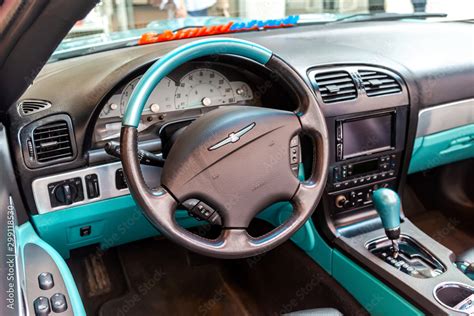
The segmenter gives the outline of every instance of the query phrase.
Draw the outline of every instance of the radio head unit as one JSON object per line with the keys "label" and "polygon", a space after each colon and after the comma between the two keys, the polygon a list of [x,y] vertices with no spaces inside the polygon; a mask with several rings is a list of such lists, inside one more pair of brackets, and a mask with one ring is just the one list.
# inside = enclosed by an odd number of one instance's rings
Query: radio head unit
{"label": "radio head unit", "polygon": [[344,120],[340,120],[336,122],[336,157],[338,161],[395,149],[395,112],[388,112],[366,117],[353,118]]}

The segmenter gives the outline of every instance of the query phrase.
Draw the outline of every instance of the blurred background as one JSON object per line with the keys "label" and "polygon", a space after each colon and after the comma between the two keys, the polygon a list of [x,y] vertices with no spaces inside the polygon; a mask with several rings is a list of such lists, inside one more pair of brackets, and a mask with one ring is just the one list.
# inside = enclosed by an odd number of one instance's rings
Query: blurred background
{"label": "blurred background", "polygon": [[68,36],[68,38],[94,34],[101,34],[143,28],[147,27],[150,23],[177,18],[211,16],[232,17],[250,19],[264,19],[281,18],[293,14],[321,16],[320,15],[370,13],[382,12],[405,13],[419,12],[438,13],[447,13],[450,20],[471,18],[474,11],[474,0],[324,0],[102,0],[96,7],[84,20],[78,21]]}

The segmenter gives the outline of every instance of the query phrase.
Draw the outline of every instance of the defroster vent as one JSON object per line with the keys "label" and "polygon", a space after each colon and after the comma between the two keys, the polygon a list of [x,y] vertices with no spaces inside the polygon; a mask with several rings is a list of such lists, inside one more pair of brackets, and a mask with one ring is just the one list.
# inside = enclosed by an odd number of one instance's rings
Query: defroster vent
{"label": "defroster vent", "polygon": [[44,110],[51,107],[51,103],[47,101],[41,100],[36,100],[33,99],[29,100],[25,100],[21,101],[18,105],[18,109],[21,115],[25,116],[28,115]]}

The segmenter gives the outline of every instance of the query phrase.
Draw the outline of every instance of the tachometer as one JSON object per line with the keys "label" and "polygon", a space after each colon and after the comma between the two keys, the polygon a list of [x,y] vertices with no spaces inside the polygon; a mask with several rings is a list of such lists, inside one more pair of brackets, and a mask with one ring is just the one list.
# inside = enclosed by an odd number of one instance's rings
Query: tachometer
{"label": "tachometer", "polygon": [[[175,109],[174,102],[174,98],[175,82],[165,76],[155,88],[147,101],[147,102],[142,113],[145,114],[150,114],[171,111]],[[139,81],[141,77],[138,77],[133,80],[129,82],[122,92],[120,101],[121,115],[125,114],[126,107],[132,93]]]}
{"label": "tachometer", "polygon": [[227,104],[235,102],[234,91],[228,79],[220,73],[211,69],[196,69],[183,76],[175,93],[175,105],[176,109],[183,109],[206,106],[211,106]]}

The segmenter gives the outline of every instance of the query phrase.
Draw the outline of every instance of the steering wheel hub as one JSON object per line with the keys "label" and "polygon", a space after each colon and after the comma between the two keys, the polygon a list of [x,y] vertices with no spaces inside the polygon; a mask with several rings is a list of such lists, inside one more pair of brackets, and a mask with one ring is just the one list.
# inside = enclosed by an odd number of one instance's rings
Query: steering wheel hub
{"label": "steering wheel hub", "polygon": [[218,211],[222,218],[224,227],[245,228],[259,211],[275,202],[291,200],[299,185],[299,181],[292,172],[290,166],[290,140],[299,131],[301,126],[297,117],[291,112],[262,108],[238,106],[226,106],[208,113],[191,124],[177,140],[170,152],[162,174],[162,185],[181,203],[190,198],[194,198],[204,201]]}

